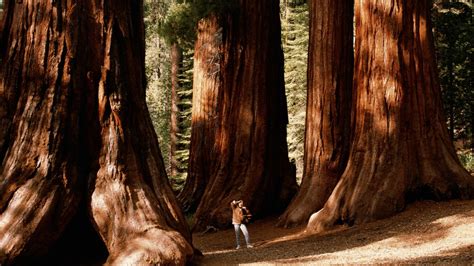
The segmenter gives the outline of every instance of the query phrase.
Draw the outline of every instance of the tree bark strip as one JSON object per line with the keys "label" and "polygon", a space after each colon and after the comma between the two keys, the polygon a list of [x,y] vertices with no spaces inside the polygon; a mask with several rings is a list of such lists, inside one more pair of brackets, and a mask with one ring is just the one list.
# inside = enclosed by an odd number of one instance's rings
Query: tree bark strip
{"label": "tree bark strip", "polygon": [[183,189],[177,197],[180,202],[182,207],[185,212],[191,212],[195,211],[201,199],[209,180],[210,173],[212,168],[213,162],[217,155],[212,148],[215,138],[215,133],[217,125],[217,115],[218,97],[220,89],[220,66],[222,55],[222,36],[221,27],[216,16],[212,16],[203,20],[198,23],[198,37],[195,44],[194,57],[193,93],[192,106],[192,123],[190,153],[188,164],[188,176]]}
{"label": "tree bark strip", "polygon": [[288,227],[305,223],[312,213],[322,208],[337,183],[345,168],[349,154],[352,83],[353,61],[353,2],[345,0],[334,1],[324,0],[312,0],[310,4],[310,26],[308,68],[308,91],[305,136],[304,166],[302,183],[298,193],[283,215],[279,219],[278,225]]}
{"label": "tree bark strip", "polygon": [[[84,191],[84,181],[81,177],[79,145],[79,120],[78,115],[84,97],[72,85],[72,77],[69,70],[75,67],[72,62],[75,55],[77,30],[71,26],[74,17],[74,6],[69,3],[64,5],[64,13],[45,2],[35,5],[29,3],[17,4],[10,0],[6,5],[5,19],[2,21],[0,81],[0,146],[2,163],[0,169],[0,262],[10,262],[20,255],[32,256],[45,251],[52,241],[56,240],[74,213]],[[70,16],[66,16],[66,11],[70,12]]]}

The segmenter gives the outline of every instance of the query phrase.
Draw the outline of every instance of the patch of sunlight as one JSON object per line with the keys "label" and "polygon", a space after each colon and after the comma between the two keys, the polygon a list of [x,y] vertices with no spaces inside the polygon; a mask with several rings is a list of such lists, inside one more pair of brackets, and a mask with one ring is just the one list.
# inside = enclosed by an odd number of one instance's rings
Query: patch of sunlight
{"label": "patch of sunlight", "polygon": [[204,256],[208,255],[212,255],[223,254],[235,251],[234,249],[225,249],[221,250],[217,250],[206,252],[203,253]]}
{"label": "patch of sunlight", "polygon": [[474,245],[474,211],[469,213],[454,215],[438,219],[432,222],[428,225],[421,225],[410,232],[400,235],[396,235],[379,241],[371,242],[366,245],[357,246],[357,243],[348,243],[348,245],[340,250],[333,252],[323,252],[318,254],[317,247],[315,247],[315,255],[310,255],[290,258],[278,259],[267,262],[250,263],[245,265],[269,265],[282,264],[307,265],[312,263],[323,264],[340,264],[395,263],[411,263],[429,258],[438,257],[440,258],[460,255],[459,250],[467,249]]}

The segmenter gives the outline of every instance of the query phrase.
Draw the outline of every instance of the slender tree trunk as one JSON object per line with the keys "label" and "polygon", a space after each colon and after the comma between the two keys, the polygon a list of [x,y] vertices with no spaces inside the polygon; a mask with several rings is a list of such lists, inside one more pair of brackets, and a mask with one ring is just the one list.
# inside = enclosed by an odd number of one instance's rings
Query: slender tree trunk
{"label": "slender tree trunk", "polygon": [[[278,2],[241,0],[238,9],[233,12],[218,18],[211,17],[198,33],[198,44],[202,43],[201,47],[196,47],[195,64],[195,81],[193,95],[193,133],[187,182],[193,182],[197,185],[204,184],[203,179],[209,178],[195,214],[195,229],[199,230],[208,225],[222,227],[231,224],[231,212],[228,204],[235,199],[243,199],[257,217],[283,210],[286,206],[296,190],[295,173],[289,164],[286,136],[287,113],[283,74],[283,57],[281,45],[279,10]],[[199,157],[205,152],[207,157]],[[214,131],[207,136],[208,131]]]}
{"label": "slender tree trunk", "polygon": [[353,3],[343,0],[334,1],[326,0],[312,0],[310,4],[310,29],[308,67],[308,92],[305,137],[305,149],[303,178],[299,192],[280,219],[278,224],[286,227],[306,223],[312,213],[322,208],[337,183],[345,168],[349,152],[352,77],[353,61]]}
{"label": "slender tree trunk", "polygon": [[471,111],[470,117],[471,135],[470,146],[473,151],[474,149],[474,102],[471,102],[470,105],[470,113]]}
{"label": "slender tree trunk", "polygon": [[143,10],[141,1],[104,1],[100,4],[90,1],[8,1],[0,49],[2,64],[0,70],[0,100],[6,104],[1,106],[0,119],[7,127],[2,126],[3,160],[0,170],[0,263],[10,263],[20,258],[44,253],[58,237],[72,216],[76,213],[81,196],[86,199],[90,218],[109,251],[108,263],[126,264],[157,263],[185,263],[193,254],[190,233],[168,183],[158,144],[145,103],[144,46]]}
{"label": "slender tree trunk", "polygon": [[430,21],[430,1],[375,1],[364,0],[356,2],[356,36],[354,88],[356,92],[355,121],[355,131],[347,168],[322,210],[312,215],[307,227],[308,231],[319,231],[338,224],[353,224],[384,218],[402,210],[409,201],[424,198],[436,199],[469,198],[474,197],[474,180],[460,164],[448,134],[441,106],[440,88],[438,83]]}
{"label": "slender tree trunk", "polygon": [[177,92],[180,86],[179,83],[179,78],[180,68],[182,60],[182,53],[180,48],[178,44],[174,43],[171,47],[171,106],[170,141],[170,176],[173,177],[177,175],[177,161],[176,157],[177,143],[177,135],[179,130],[178,125],[178,96]]}
{"label": "slender tree trunk", "polygon": [[[446,94],[448,95],[449,103],[448,109],[449,123],[448,130],[451,140],[454,141],[455,137],[455,102],[456,94],[455,90],[456,90],[454,82],[454,72],[453,61],[452,57],[449,61],[449,64],[447,69],[448,71],[448,85]],[[450,44],[449,47],[454,48],[454,44]]]}

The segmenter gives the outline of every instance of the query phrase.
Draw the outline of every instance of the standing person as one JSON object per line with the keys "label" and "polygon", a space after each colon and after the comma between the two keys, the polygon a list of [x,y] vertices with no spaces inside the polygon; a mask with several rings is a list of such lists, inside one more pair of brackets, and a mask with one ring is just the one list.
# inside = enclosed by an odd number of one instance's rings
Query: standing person
{"label": "standing person", "polygon": [[249,235],[245,222],[250,216],[250,214],[246,207],[244,207],[243,202],[242,200],[234,200],[231,202],[232,214],[232,223],[234,227],[236,238],[236,249],[240,249],[240,232],[241,230],[243,234],[245,239],[247,248],[251,248],[254,246],[250,244],[250,240]]}

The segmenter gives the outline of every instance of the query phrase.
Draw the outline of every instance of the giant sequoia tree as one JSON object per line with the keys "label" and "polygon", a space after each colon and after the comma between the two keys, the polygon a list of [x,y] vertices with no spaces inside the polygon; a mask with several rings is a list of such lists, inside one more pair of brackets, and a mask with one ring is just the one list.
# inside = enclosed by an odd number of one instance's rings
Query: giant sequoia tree
{"label": "giant sequoia tree", "polygon": [[310,215],[322,207],[331,193],[345,168],[349,149],[352,76],[353,60],[353,6],[348,0],[312,0],[310,4],[310,27],[308,61],[308,89],[303,177],[300,190],[280,219],[279,224],[285,226],[290,226],[307,222]]}
{"label": "giant sequoia tree", "polygon": [[197,28],[198,36],[195,45],[194,58],[193,92],[192,109],[192,126],[191,135],[190,156],[188,162],[188,175],[183,189],[178,196],[178,198],[185,212],[195,211],[203,195],[209,180],[211,168],[211,161],[215,159],[212,147],[215,140],[215,134],[217,110],[219,82],[220,57],[222,52],[219,50],[222,43],[219,34],[219,25],[216,17],[212,16],[200,21]]}
{"label": "giant sequoia tree", "polygon": [[230,12],[218,13],[201,21],[195,48],[195,61],[193,97],[193,113],[188,180],[180,199],[191,208],[197,206],[195,217],[197,231],[207,225],[222,226],[229,224],[231,214],[228,204],[234,199],[243,199],[253,212],[258,216],[282,210],[288,203],[296,190],[295,173],[289,162],[286,135],[287,114],[283,73],[283,58],[280,35],[279,2],[267,1],[239,0],[238,7]]}
{"label": "giant sequoia tree", "polygon": [[390,1],[386,0],[378,1],[362,0],[356,2],[356,33],[354,83],[355,95],[355,130],[347,167],[324,207],[310,218],[308,225],[308,231],[318,231],[337,224],[353,224],[386,217],[402,210],[408,202],[419,198],[446,199],[458,197],[471,199],[474,195],[474,178],[460,165],[447,131],[442,109],[434,52],[430,20],[430,0],[410,1],[404,0]]}
{"label": "giant sequoia tree", "polygon": [[193,253],[189,231],[168,183],[161,155],[145,102],[144,47],[144,35],[142,1],[41,1],[7,1],[4,19],[1,25],[2,33],[0,41],[0,162],[0,264],[13,262],[18,258],[42,254],[59,236],[83,199],[88,209],[88,214],[109,252],[108,262],[129,264],[152,263],[185,263]]}

